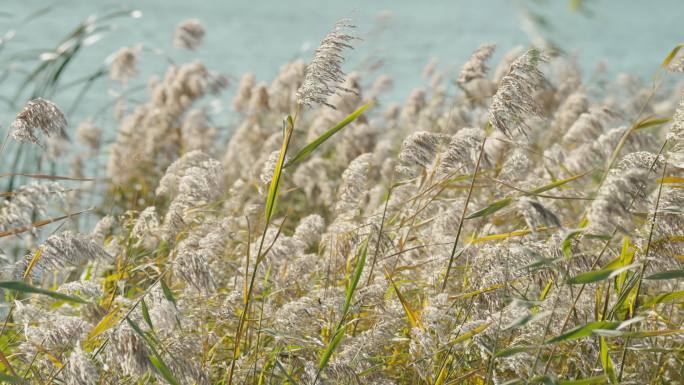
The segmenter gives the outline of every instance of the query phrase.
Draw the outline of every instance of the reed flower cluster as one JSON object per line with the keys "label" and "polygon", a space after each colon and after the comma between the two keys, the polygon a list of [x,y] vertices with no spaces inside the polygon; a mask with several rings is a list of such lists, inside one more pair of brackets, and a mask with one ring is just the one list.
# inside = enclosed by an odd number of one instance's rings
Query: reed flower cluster
{"label": "reed flower cluster", "polygon": [[[385,104],[384,95],[392,80],[364,72],[343,73],[344,54],[356,38],[346,32],[352,25],[344,19],[324,38],[308,65],[298,60],[285,64],[269,83],[249,73],[241,77],[230,104],[234,110],[230,136],[202,102],[209,95],[219,98],[228,81],[199,62],[171,65],[162,79],[151,79],[147,98],[127,110],[110,145],[91,120],[79,125],[75,138],[92,152],[107,154],[107,178],[102,194],[102,219],[91,229],[53,227],[54,235],[39,231],[55,208],[79,205],[79,198],[57,182],[26,184],[4,195],[0,210],[2,277],[9,319],[2,331],[3,371],[32,383],[95,384],[515,384],[684,383],[683,222],[684,108],[678,92],[624,80],[583,82],[573,61],[562,56],[548,57],[538,49],[512,48],[490,74],[488,66],[495,45],[481,45],[456,77],[431,64],[425,73],[427,84],[398,104]],[[67,129],[64,116],[51,102],[39,99],[29,102],[13,124],[16,140],[38,142],[37,134],[56,135]],[[192,20],[181,24],[173,38],[180,47],[195,49],[205,34],[200,24]],[[123,50],[112,63],[112,79],[128,81],[135,72],[136,54]]]}

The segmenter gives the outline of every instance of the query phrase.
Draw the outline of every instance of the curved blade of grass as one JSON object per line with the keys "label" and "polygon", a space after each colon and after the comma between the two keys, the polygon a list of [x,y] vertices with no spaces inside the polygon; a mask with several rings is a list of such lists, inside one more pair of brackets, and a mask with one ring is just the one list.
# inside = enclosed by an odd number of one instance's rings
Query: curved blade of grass
{"label": "curved blade of grass", "polygon": [[560,335],[550,339],[546,341],[546,344],[553,344],[566,341],[569,341],[590,336],[594,330],[603,329],[609,330],[613,330],[620,326],[620,322],[606,321],[594,321],[586,324],[575,327]]}
{"label": "curved blade of grass", "polygon": [[40,294],[48,296],[52,298],[64,301],[76,303],[87,303],[87,301],[79,297],[64,294],[33,286],[30,285],[22,281],[0,281],[0,288],[8,290],[12,290],[20,292],[36,294]]}
{"label": "curved blade of grass", "polygon": [[371,237],[366,237],[360,246],[358,260],[354,271],[346,289],[345,302],[343,306],[342,317],[335,330],[334,336],[326,348],[321,358],[318,370],[314,384],[317,382],[318,377],[327,364],[332,354],[343,338],[346,332],[346,330],[343,324],[349,310],[353,296],[361,276],[366,260],[368,243]]}
{"label": "curved blade of grass", "polygon": [[[623,266],[628,265],[632,263],[634,259],[635,249],[631,246],[630,237],[628,236],[624,236],[621,251],[619,258],[620,264]],[[617,292],[620,292],[624,284],[628,273],[624,272],[619,274],[616,280],[615,285]]]}
{"label": "curved blade of grass", "polygon": [[639,130],[642,129],[661,125],[666,123],[670,121],[672,119],[670,118],[660,118],[653,116],[651,116],[643,119],[636,123],[635,128],[635,130]]}
{"label": "curved blade of grass", "polygon": [[512,198],[508,197],[510,198],[505,198],[494,202],[486,207],[471,214],[464,219],[472,219],[480,217],[484,217],[488,216],[512,203]]}
{"label": "curved blade of grass", "polygon": [[602,384],[606,383],[608,379],[605,375],[600,375],[602,376],[597,376],[584,379],[574,380],[561,380],[557,383],[560,385],[589,385]]}
{"label": "curved blade of grass", "polygon": [[662,280],[679,279],[684,278],[684,270],[668,270],[670,271],[665,271],[653,274],[646,277],[643,279],[650,280]]}
{"label": "curved blade of grass", "polygon": [[684,183],[684,178],[680,177],[670,176],[667,177],[658,179],[658,183],[667,184],[675,184]]}
{"label": "curved blade of grass", "polygon": [[283,366],[280,361],[276,358],[275,360],[276,368],[277,366],[286,377],[287,377],[288,381],[294,385],[299,385],[299,383],[293,378],[290,375],[287,371]]}
{"label": "curved blade of grass", "polygon": [[98,322],[98,323],[89,333],[89,338],[91,339],[99,335],[110,328],[121,318],[117,317],[120,313],[120,308],[115,308]]}
{"label": "curved blade of grass", "polygon": [[518,328],[527,324],[530,322],[543,318],[551,314],[552,313],[548,311],[543,311],[545,312],[540,312],[535,314],[531,314],[525,315],[515,320],[510,324],[505,326],[502,330],[506,331]]}
{"label": "curved blade of grass", "polygon": [[491,324],[492,323],[485,323],[481,325],[480,325],[457,337],[450,341],[449,342],[451,345],[460,343],[469,339],[476,335],[481,333],[488,328]]}
{"label": "curved blade of grass", "polygon": [[[508,197],[496,201],[486,207],[471,214],[465,217],[465,219],[471,219],[488,216],[501,209],[507,206],[513,202],[513,197]],[[592,170],[587,172],[569,177],[565,179],[553,182],[543,186],[534,189],[529,192],[532,194],[522,194],[525,195],[530,195],[539,194],[545,192],[573,181],[587,175],[594,171]]]}
{"label": "curved blade of grass", "polygon": [[146,335],[138,325],[128,317],[126,317],[126,320],[131,327],[144,341],[149,348],[152,353],[147,355],[149,360],[152,364],[159,372],[164,379],[171,385],[182,385],[173,375],[171,370],[165,363],[155,347],[153,342],[150,337]]}
{"label": "curved blade of grass", "polygon": [[364,268],[366,262],[368,243],[370,237],[366,237],[360,247],[359,253],[359,257],[354,271],[349,284],[346,289],[345,302],[342,313],[344,317],[348,311],[349,307],[350,307],[354,291],[355,291],[359,281]]}
{"label": "curved blade of grass", "polygon": [[650,307],[661,303],[673,301],[684,297],[684,291],[678,291],[659,295],[645,302],[642,306],[646,307]]}
{"label": "curved blade of grass", "polygon": [[509,357],[517,354],[520,353],[537,349],[540,347],[536,346],[532,345],[533,346],[515,346],[505,349],[499,351],[494,354],[494,357],[498,358]]}
{"label": "curved blade of grass", "polygon": [[683,44],[679,44],[675,46],[665,58],[661,64],[661,68],[667,68],[671,62],[676,56],[677,54],[684,45]]}
{"label": "curved blade of grass", "polygon": [[632,269],[641,265],[642,264],[637,263],[636,263],[616,268],[603,269],[580,274],[574,277],[570,278],[567,282],[569,284],[585,284],[602,281],[606,279],[609,279],[614,277],[625,271]]}
{"label": "curved blade of grass", "polygon": [[448,375],[450,371],[451,364],[453,361],[453,356],[449,355],[446,360],[442,364],[439,372],[438,375],[435,380],[434,385],[443,385],[445,382]]}
{"label": "curved blade of grass", "polygon": [[24,281],[29,275],[31,271],[35,266],[41,257],[43,251],[43,247],[38,247],[27,267],[24,273],[23,277]]}
{"label": "curved blade of grass", "polygon": [[321,358],[319,365],[319,372],[324,369],[328,362],[332,354],[343,338],[345,334],[345,328],[341,328],[336,334],[329,344]]}
{"label": "curved blade of grass", "polygon": [[151,318],[149,313],[149,309],[145,302],[143,297],[140,304],[141,306],[141,310],[143,317],[143,318],[150,328],[150,330],[154,331],[154,329]]}
{"label": "curved blade of grass", "polygon": [[164,295],[166,299],[174,305],[175,308],[176,304],[176,300],[172,292],[163,279],[161,279],[160,282],[161,287]]}
{"label": "curved blade of grass", "polygon": [[285,164],[285,168],[297,163],[304,159],[323,143],[347,125],[349,124],[359,117],[364,111],[372,106],[373,102],[365,104],[349,115],[332,128],[327,131],[300,150],[294,157]]}
{"label": "curved blade of grass", "polygon": [[[176,300],[171,290],[166,284],[164,280],[165,279],[160,279],[160,284],[162,288],[163,293],[166,299],[173,304],[174,308],[178,309],[177,308],[177,305]],[[175,317],[176,319],[176,323],[180,329],[181,325],[180,319],[177,314]]]}
{"label": "curved blade of grass", "polygon": [[410,305],[400,291],[396,284],[387,270],[385,268],[385,272],[387,277],[395,291],[400,301],[410,323],[413,328],[418,327],[420,324],[419,319],[416,314],[412,309]]}
{"label": "curved blade of grass", "polygon": [[159,371],[162,376],[169,384],[174,385],[180,385],[180,381],[176,380],[168,366],[164,362],[158,355],[150,355],[148,357],[153,366]]}
{"label": "curved blade of grass", "polygon": [[283,141],[271,181],[267,198],[265,213],[265,219],[268,226],[274,210],[278,193],[279,183],[283,168],[284,168],[284,161],[288,149],[291,136],[294,129],[294,122],[292,117],[288,115],[287,122],[287,128],[285,129]]}
{"label": "curved blade of grass", "polygon": [[546,375],[542,376],[538,376],[534,377],[527,382],[523,382],[523,384],[534,384],[555,385],[559,385],[558,379],[554,376],[549,375]]}
{"label": "curved blade of grass", "polygon": [[614,365],[612,359],[611,359],[608,351],[608,347],[606,342],[605,337],[600,337],[600,355],[602,366],[606,375],[610,381],[610,383],[616,383],[617,381],[616,373],[614,369]]}
{"label": "curved blade of grass", "polygon": [[572,239],[573,239],[583,232],[583,230],[581,229],[577,229],[568,232],[561,243],[561,249],[562,251],[564,256],[569,259],[572,258],[572,253],[571,249],[572,243]]}

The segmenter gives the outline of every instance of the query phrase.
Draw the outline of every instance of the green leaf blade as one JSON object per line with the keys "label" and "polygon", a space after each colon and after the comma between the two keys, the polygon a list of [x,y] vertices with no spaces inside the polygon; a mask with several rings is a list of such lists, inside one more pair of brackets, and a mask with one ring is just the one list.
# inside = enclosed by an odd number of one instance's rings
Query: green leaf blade
{"label": "green leaf blade", "polygon": [[76,296],[68,295],[33,286],[30,285],[22,281],[0,281],[0,288],[26,293],[39,294],[45,295],[55,299],[64,301],[69,302],[84,304],[88,302],[82,298]]}
{"label": "green leaf blade", "polygon": [[370,102],[359,108],[344,119],[300,150],[295,156],[284,165],[285,168],[300,162],[313,152],[313,151],[343,128],[355,120],[367,109],[371,107],[374,103]]}

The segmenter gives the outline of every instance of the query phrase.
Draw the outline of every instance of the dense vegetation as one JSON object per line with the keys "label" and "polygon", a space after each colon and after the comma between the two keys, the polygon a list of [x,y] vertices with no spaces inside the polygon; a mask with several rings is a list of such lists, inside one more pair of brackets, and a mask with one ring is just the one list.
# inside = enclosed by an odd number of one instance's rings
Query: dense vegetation
{"label": "dense vegetation", "polygon": [[[231,104],[238,118],[226,144],[201,100],[229,86],[229,80],[198,62],[171,64],[163,77],[150,79],[146,100],[118,99],[119,125],[111,143],[91,119],[70,128],[61,109],[48,99],[55,73],[81,46],[70,44],[35,70],[33,98],[18,113],[0,150],[1,159],[15,163],[0,208],[0,244],[4,259],[1,281],[7,308],[0,336],[2,379],[10,383],[54,384],[525,384],[676,384],[684,382],[684,214],[684,109],[676,79],[684,66],[677,46],[665,59],[650,85],[626,74],[613,82],[584,81],[571,58],[542,47],[512,48],[491,72],[487,66],[496,46],[482,44],[457,74],[440,71],[433,62],[423,72],[427,87],[412,92],[401,105],[383,105],[378,98],[393,82],[385,76],[363,80],[361,73],[343,73],[344,55],[358,39],[345,19],[324,38],[310,62],[287,62],[269,85],[248,74],[241,77]],[[125,85],[134,75],[142,46],[118,50],[100,74]],[[196,20],[180,23],[174,37],[176,46],[192,50],[200,44],[205,30]],[[68,37],[82,43],[98,28],[94,24]],[[101,218],[91,229],[78,218],[95,213]],[[59,158],[74,160],[69,170],[50,166]],[[26,163],[49,173],[17,172]]]}

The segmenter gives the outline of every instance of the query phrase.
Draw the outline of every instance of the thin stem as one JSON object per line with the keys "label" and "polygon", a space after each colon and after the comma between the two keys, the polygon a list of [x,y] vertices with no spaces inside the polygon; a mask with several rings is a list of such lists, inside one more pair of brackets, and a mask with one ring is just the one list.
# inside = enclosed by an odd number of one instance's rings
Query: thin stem
{"label": "thin stem", "polygon": [[482,142],[478,158],[473,175],[466,199],[460,219],[455,239],[453,245],[448,264],[444,280],[441,289],[442,293],[446,288],[455,256],[458,243],[462,230],[469,202],[471,198],[480,164],[484,153],[484,149],[487,138],[485,137]]}
{"label": "thin stem", "polygon": [[[244,326],[249,309],[255,281],[259,265],[265,255],[262,252],[266,236],[271,220],[271,216],[272,212],[266,212],[266,217],[265,224],[255,259],[255,265],[251,277],[244,303],[244,307],[239,320],[235,335],[232,360],[226,383],[231,385],[233,377],[236,362],[239,354],[242,335],[242,330]],[[294,116],[289,122],[284,134],[284,140],[282,148],[283,153],[281,158],[285,158],[294,129],[296,119],[299,112],[299,104]],[[276,179],[273,182],[277,190],[280,181],[281,172],[279,173]]]}
{"label": "thin stem", "polygon": [[[644,260],[639,275],[634,302],[628,315],[628,319],[633,318],[637,310],[639,305],[638,301],[644,275],[649,262],[648,258],[657,216],[663,185],[665,183],[660,183],[659,186],[654,210],[650,228],[649,235],[644,255]],[[630,337],[626,337],[622,353],[621,362],[618,378],[618,382],[622,381],[624,366],[628,347],[630,341]],[[667,164],[666,162],[663,167],[661,178],[664,178],[666,174]],[[628,329],[631,330],[632,326],[631,324]]]}

